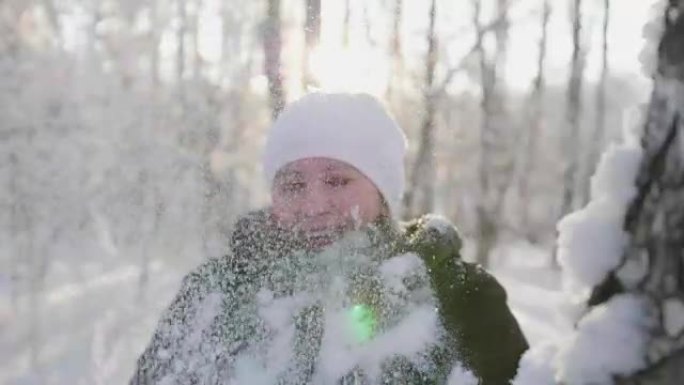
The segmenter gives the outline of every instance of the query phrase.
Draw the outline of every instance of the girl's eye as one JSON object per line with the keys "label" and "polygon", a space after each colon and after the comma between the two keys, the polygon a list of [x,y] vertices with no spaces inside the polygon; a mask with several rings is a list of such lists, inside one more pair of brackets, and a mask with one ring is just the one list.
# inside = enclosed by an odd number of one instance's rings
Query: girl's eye
{"label": "girl's eye", "polygon": [[326,179],[326,184],[329,184],[328,185],[336,188],[345,186],[349,184],[350,180],[349,178],[339,177],[331,177]]}
{"label": "girl's eye", "polygon": [[304,189],[305,185],[303,182],[296,182],[292,181],[294,182],[286,182],[281,185],[281,189],[286,192],[289,193],[296,193],[300,192]]}

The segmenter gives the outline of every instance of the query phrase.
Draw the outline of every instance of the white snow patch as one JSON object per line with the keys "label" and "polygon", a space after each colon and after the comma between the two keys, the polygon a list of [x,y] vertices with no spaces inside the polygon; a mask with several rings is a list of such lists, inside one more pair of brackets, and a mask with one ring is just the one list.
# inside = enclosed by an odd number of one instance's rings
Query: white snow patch
{"label": "white snow patch", "polygon": [[466,369],[461,365],[457,363],[452,369],[448,378],[447,385],[479,385],[479,379],[470,371]]}
{"label": "white snow patch", "polygon": [[234,378],[228,383],[231,385],[241,385],[245,384],[262,385],[271,385],[275,383],[276,379],[273,373],[265,368],[263,366],[259,361],[253,357],[247,356],[241,356],[236,361],[234,369],[235,373]]}
{"label": "white snow patch", "polygon": [[512,382],[512,385],[546,385],[555,383],[555,369],[554,364],[558,349],[557,343],[543,343],[533,347],[525,353],[521,359],[516,376]]}
{"label": "white snow patch", "polygon": [[585,302],[592,288],[603,280],[608,272],[616,268],[620,263],[628,237],[622,229],[626,209],[636,193],[635,182],[636,176],[643,153],[637,133],[626,130],[624,142],[618,145],[611,145],[602,156],[596,172],[591,181],[591,200],[586,207],[567,216],[559,222],[558,257],[564,273],[564,286],[575,302]]}
{"label": "white snow patch", "polygon": [[270,290],[262,289],[257,293],[258,309],[258,313],[262,320],[271,328],[275,330],[281,330],[291,323],[292,317],[303,307],[309,303],[309,299],[304,295],[297,295],[278,298],[274,299],[273,294]]}
{"label": "white snow patch", "polygon": [[186,337],[185,342],[188,346],[188,350],[198,349],[202,340],[202,332],[208,328],[220,311],[223,298],[219,293],[211,292],[201,302],[192,322],[191,331]]}
{"label": "white snow patch", "polygon": [[379,270],[386,285],[390,290],[401,292],[406,290],[403,280],[413,274],[426,272],[424,263],[421,258],[414,253],[407,253],[389,259],[385,261],[380,265]]}
{"label": "white snow patch", "polygon": [[615,297],[605,304],[593,308],[579,323],[576,332],[559,351],[557,373],[559,381],[569,384],[611,384],[613,376],[630,374],[644,367],[646,360],[646,351],[648,339],[648,331],[653,322],[647,303],[642,298],[629,294]]}
{"label": "white snow patch", "polygon": [[359,230],[362,226],[363,221],[362,220],[360,214],[360,206],[358,205],[354,205],[350,213],[354,223],[354,228]]}
{"label": "white snow patch", "polygon": [[563,269],[566,288],[576,302],[585,302],[594,286],[602,282],[607,274],[618,266],[621,260],[623,251],[629,238],[621,228],[624,217],[624,208],[611,202],[592,202],[584,209],[566,216],[558,225],[559,235],[559,261]]}
{"label": "white snow patch", "polygon": [[[287,370],[294,357],[293,344],[296,330],[293,319],[298,312],[309,303],[309,298],[305,295],[295,295],[274,299],[271,292],[262,289],[259,294],[260,300],[258,311],[260,317],[271,330],[272,337],[268,342],[264,363],[266,367],[261,370],[258,378],[248,380],[243,378],[239,383],[276,383],[279,375]],[[249,355],[240,364],[246,369],[242,375],[248,375],[247,370],[255,364]]]}
{"label": "white snow patch", "polygon": [[[250,384],[271,385],[283,380],[297,382],[302,372],[298,365],[301,359],[295,347],[298,316],[309,306],[316,306],[320,311],[320,328],[322,336],[316,357],[311,357],[314,368],[312,383],[321,384],[337,383],[346,376],[358,371],[376,384],[384,372],[384,365],[392,358],[403,357],[417,364],[422,364],[429,349],[437,344],[443,331],[431,297],[410,296],[405,286],[416,277],[420,278],[427,273],[422,259],[413,253],[398,255],[381,262],[372,260],[367,256],[351,252],[341,244],[312,257],[304,255],[311,264],[296,272],[289,279],[293,280],[293,293],[279,296],[276,291],[263,287],[256,294],[257,316],[266,328],[265,338],[254,346],[244,350],[236,359],[230,384]],[[401,309],[389,323],[380,327],[380,332],[369,340],[360,342],[349,322],[349,305],[356,303],[349,290],[355,283],[354,278],[359,274],[368,274],[384,283],[382,290],[387,290],[388,309],[401,305]],[[360,244],[365,245],[367,238],[349,240],[355,245]],[[394,294],[398,294],[396,304],[389,300]]]}
{"label": "white snow patch", "polygon": [[433,306],[417,306],[399,324],[364,344],[349,344],[350,338],[344,333],[346,316],[344,312],[333,313],[326,317],[325,328],[314,383],[333,383],[357,367],[361,368],[371,379],[372,384],[380,376],[382,363],[387,359],[394,356],[414,357],[431,345],[437,342],[438,330],[438,318]]}
{"label": "white snow patch", "polygon": [[[623,143],[610,146],[602,156],[596,172],[591,181],[591,200],[586,207],[563,218],[559,223],[558,256],[562,269],[564,290],[571,300],[565,304],[565,310],[571,318],[577,318],[585,311],[586,301],[593,287],[602,282],[608,273],[617,268],[623,259],[624,249],[629,239],[622,227],[627,208],[636,193],[635,180],[643,153],[638,132],[625,130]],[[612,384],[614,376],[631,374],[645,366],[649,330],[652,326],[653,320],[651,309],[645,299],[629,294],[613,297],[609,302],[592,309],[580,319],[575,330],[567,337],[534,346],[522,358],[513,385],[547,385],[557,383],[572,385],[601,384]],[[623,273],[635,279],[639,277],[639,266],[630,266]]]}
{"label": "white snow patch", "polygon": [[629,294],[625,294],[614,298],[605,304],[594,308],[579,323],[577,329],[571,335],[560,340],[534,346],[522,357],[517,374],[511,385],[547,385],[561,383],[569,385],[612,384],[614,376],[631,374],[643,368],[646,363],[646,353],[648,341],[648,331],[654,322],[647,304],[642,298]]}
{"label": "white snow patch", "polygon": [[496,265],[492,266],[496,269],[532,269],[537,268],[547,270],[551,265],[552,253],[549,248],[534,244],[524,239],[516,239],[512,241],[502,241],[498,242],[490,253],[490,260]]}
{"label": "white snow patch", "polygon": [[424,224],[426,229],[433,229],[437,230],[441,234],[447,234],[450,232],[454,231],[454,226],[449,220],[442,216],[437,214],[426,214],[423,218]]}
{"label": "white snow patch", "polygon": [[667,4],[666,0],[656,0],[651,8],[649,21],[643,27],[642,35],[645,41],[639,57],[644,75],[650,77],[656,73],[658,56],[657,51],[660,41],[665,29],[664,24],[664,15]]}
{"label": "white snow patch", "polygon": [[663,317],[665,329],[669,336],[675,337],[681,334],[684,330],[684,304],[680,298],[670,298],[665,301],[663,305]]}
{"label": "white snow patch", "polygon": [[644,249],[637,254],[631,255],[626,260],[623,266],[617,271],[617,275],[621,282],[629,289],[635,288],[647,276],[649,269],[649,259],[648,254]]}

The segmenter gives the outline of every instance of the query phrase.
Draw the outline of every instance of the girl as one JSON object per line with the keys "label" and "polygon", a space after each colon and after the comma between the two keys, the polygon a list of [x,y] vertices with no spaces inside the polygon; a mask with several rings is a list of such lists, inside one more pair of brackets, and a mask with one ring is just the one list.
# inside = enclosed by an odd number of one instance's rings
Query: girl
{"label": "girl", "polygon": [[404,187],[405,136],[377,100],[368,95],[311,93],[286,108],[270,130],[262,164],[271,189],[271,207],[244,216],[235,226],[230,254],[207,262],[185,277],[180,291],[161,320],[150,344],[139,359],[131,384],[446,384],[460,374],[474,384],[507,385],[515,374],[520,357],[528,345],[506,303],[506,292],[489,273],[460,259],[461,242],[455,228],[444,219],[428,215],[403,224],[396,220]]}

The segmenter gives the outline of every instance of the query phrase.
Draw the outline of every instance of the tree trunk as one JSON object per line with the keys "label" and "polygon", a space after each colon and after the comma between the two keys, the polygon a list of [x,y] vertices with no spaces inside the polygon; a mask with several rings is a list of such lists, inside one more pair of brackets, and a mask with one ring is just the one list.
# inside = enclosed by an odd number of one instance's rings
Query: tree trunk
{"label": "tree trunk", "polygon": [[52,0],[42,0],[42,3],[45,9],[48,20],[49,20],[50,26],[53,31],[53,36],[55,37],[58,48],[62,46],[62,24],[60,21],[59,14]]}
{"label": "tree trunk", "polygon": [[[82,58],[82,61],[85,66],[84,68],[87,72],[92,65],[103,58],[98,57],[97,46],[101,41],[101,36],[97,30],[97,25],[103,20],[103,14],[97,4],[93,4],[91,8],[89,9],[91,18],[87,26],[85,34],[86,38],[86,41]],[[108,50],[108,54],[112,53]]]}
{"label": "tree trunk", "polygon": [[21,265],[25,263],[26,256],[24,255],[21,242],[20,234],[25,231],[22,227],[22,221],[25,217],[25,209],[21,203],[22,199],[18,186],[20,177],[19,162],[17,154],[13,152],[9,154],[8,164],[10,172],[10,177],[8,189],[8,193],[10,201],[9,218],[9,234],[15,247],[10,261],[11,299],[12,309],[16,314],[19,310],[19,299],[21,292],[19,285],[21,281]]}
{"label": "tree trunk", "polygon": [[149,35],[150,43],[150,79],[153,90],[157,91],[159,84],[159,71],[160,63],[159,46],[160,42],[159,21],[159,6],[156,0],[151,0],[150,5],[150,37]]}
{"label": "tree trunk", "polygon": [[351,7],[350,0],[345,0],[345,3],[343,23],[342,42],[344,47],[348,47],[350,43],[350,33],[351,11]]}
{"label": "tree trunk", "polygon": [[405,195],[404,204],[406,217],[412,217],[418,214],[432,211],[434,204],[434,187],[436,175],[434,156],[435,147],[434,142],[436,100],[434,93],[434,81],[437,58],[437,39],[435,27],[437,14],[436,0],[432,0],[429,13],[429,25],[427,37],[428,49],[426,56],[426,64],[425,81],[423,91],[424,113],[420,131],[419,145],[417,155],[410,174],[409,189]]}
{"label": "tree trunk", "polygon": [[[29,364],[39,384],[42,380],[41,357],[43,346],[43,332],[41,327],[43,319],[43,306],[45,279],[47,272],[48,262],[46,253],[37,251],[35,214],[33,211],[29,196],[21,186],[22,175],[21,170],[26,168],[17,152],[10,152],[8,161],[11,173],[9,186],[10,210],[10,224],[9,228],[14,248],[11,262],[12,274],[12,301],[15,307],[14,311],[19,311],[20,301],[24,296],[28,301],[28,333],[25,337],[29,352]],[[17,139],[27,143],[31,142],[32,134]],[[19,287],[19,283],[26,283],[26,287]]]}
{"label": "tree trunk", "polygon": [[[494,29],[496,44],[496,72],[503,71],[505,67],[508,49],[509,20],[508,15],[509,0],[497,0],[496,14],[496,26]],[[503,78],[503,76],[499,76],[498,77]],[[501,93],[500,89],[499,93]]]}
{"label": "tree trunk", "polygon": [[178,44],[176,54],[176,77],[178,84],[182,87],[184,72],[185,74],[186,54],[186,47],[185,42],[187,23],[187,15],[186,11],[185,0],[178,0],[177,3],[178,20],[179,22],[177,32],[177,42]]}
{"label": "tree trunk", "polygon": [[402,78],[403,74],[402,46],[401,43],[401,30],[403,14],[403,0],[395,0],[392,19],[392,33],[390,43],[390,50],[391,70],[389,76],[388,85],[386,95],[387,100],[391,102],[395,92],[396,84]]}
{"label": "tree trunk", "polygon": [[538,43],[537,73],[533,82],[529,108],[530,108],[530,121],[525,140],[522,142],[523,146],[519,147],[519,153],[522,158],[521,173],[518,181],[519,185],[520,212],[521,216],[520,224],[529,241],[534,241],[535,236],[534,232],[530,227],[530,206],[531,198],[529,182],[536,163],[537,147],[537,141],[542,124],[542,120],[544,108],[543,103],[543,97],[545,85],[545,78],[544,71],[546,58],[548,37],[548,25],[551,13],[550,0],[545,0],[543,6],[540,21],[540,28],[541,36]]}
{"label": "tree trunk", "polygon": [[[46,254],[43,252],[38,252],[33,239],[27,239],[26,243],[25,254],[30,260],[28,272],[29,282],[29,340],[31,364],[33,372],[40,378],[42,378],[41,362],[40,361],[44,343],[43,338],[42,322],[44,318],[43,315],[45,280],[47,272],[47,265]],[[26,232],[33,238],[34,228],[33,218],[31,218],[31,214],[27,213]]]}
{"label": "tree trunk", "polygon": [[485,266],[489,264],[489,253],[497,242],[499,225],[498,220],[501,215],[505,195],[511,181],[513,163],[507,153],[507,144],[503,142],[509,135],[504,135],[506,123],[503,92],[498,89],[500,73],[505,64],[508,36],[508,1],[502,0],[497,1],[497,15],[495,31],[496,49],[491,59],[484,48],[485,36],[488,30],[483,24],[481,19],[482,7],[481,0],[474,0],[473,24],[476,31],[475,51],[478,55],[481,83],[480,159],[478,173],[480,196],[477,209],[478,223],[477,231],[478,245],[476,257],[478,262]]}
{"label": "tree trunk", "polygon": [[272,118],[275,119],[283,108],[285,101],[285,95],[281,70],[281,60],[280,56],[282,47],[280,9],[280,0],[267,0],[267,15],[264,30],[264,68],[268,83],[269,99]]}
{"label": "tree trunk", "polygon": [[580,116],[582,112],[582,101],[581,97],[585,59],[585,54],[581,40],[582,30],[582,0],[573,0],[572,13],[572,23],[573,49],[570,75],[567,93],[567,108],[566,112],[567,128],[561,145],[565,156],[564,185],[561,208],[561,216],[564,216],[575,208],[578,178],[578,153],[580,149]]}
{"label": "tree trunk", "polygon": [[480,78],[482,94],[480,103],[481,109],[480,140],[480,158],[478,174],[480,193],[477,210],[477,234],[478,242],[476,260],[485,266],[488,265],[489,250],[493,247],[495,226],[493,220],[489,202],[490,190],[489,170],[491,169],[489,162],[491,139],[489,134],[491,130],[492,106],[492,93],[494,85],[494,80],[483,43],[485,33],[481,21],[481,0],[475,0],[473,21],[476,32],[476,49],[479,59]]}
{"label": "tree trunk", "polygon": [[192,26],[191,35],[193,44],[192,61],[192,71],[193,79],[199,79],[202,75],[203,64],[203,60],[199,49],[200,39],[199,23],[200,25],[200,14],[204,5],[204,0],[197,0],[195,4],[195,10],[192,16]]}
{"label": "tree trunk", "polygon": [[[681,318],[681,310],[684,303],[684,199],[684,129],[682,125],[684,88],[684,0],[670,0],[663,16],[665,31],[658,49],[658,65],[654,80],[654,86],[642,141],[644,152],[636,182],[637,194],[627,211],[624,227],[630,237],[623,264],[611,277],[619,283],[602,300],[606,300],[616,292],[627,291],[648,298],[656,310],[657,325],[650,333],[646,368],[629,378],[620,380],[619,384],[642,385],[670,385],[681,384],[683,374],[684,352],[684,325]],[[635,266],[644,266],[646,270],[643,276],[631,277],[625,273]]]}
{"label": "tree trunk", "polygon": [[363,23],[365,34],[366,40],[370,46],[376,46],[377,44],[373,36],[372,29],[373,22],[371,21],[371,17],[369,7],[370,2],[366,0],[363,4]]}
{"label": "tree trunk", "polygon": [[594,130],[588,147],[590,152],[585,167],[586,171],[582,181],[582,207],[588,203],[590,196],[590,180],[595,171],[599,156],[602,149],[605,130],[606,108],[606,83],[608,78],[609,70],[608,56],[609,50],[608,36],[610,17],[610,0],[604,0],[604,10],[602,30],[602,68],[597,91],[596,102],[596,120]]}
{"label": "tree trunk", "polygon": [[317,86],[317,82],[313,73],[311,72],[310,63],[311,56],[313,52],[318,45],[320,39],[321,23],[321,0],[305,0],[305,6],[306,10],[304,28],[305,41],[303,63],[302,78],[303,82],[302,86],[305,91],[311,87]]}

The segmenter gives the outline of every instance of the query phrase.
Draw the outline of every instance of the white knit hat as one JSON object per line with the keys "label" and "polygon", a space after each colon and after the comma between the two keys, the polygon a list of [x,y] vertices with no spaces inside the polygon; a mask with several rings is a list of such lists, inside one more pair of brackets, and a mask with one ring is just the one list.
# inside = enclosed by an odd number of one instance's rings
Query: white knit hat
{"label": "white knit hat", "polygon": [[405,182],[404,158],[407,144],[404,133],[375,98],[366,94],[346,94],[310,93],[285,108],[273,125],[268,136],[263,159],[264,172],[270,187],[279,169],[296,160],[315,157],[323,157],[342,161],[356,168],[372,181],[381,193],[388,205],[393,217],[398,215]]}

